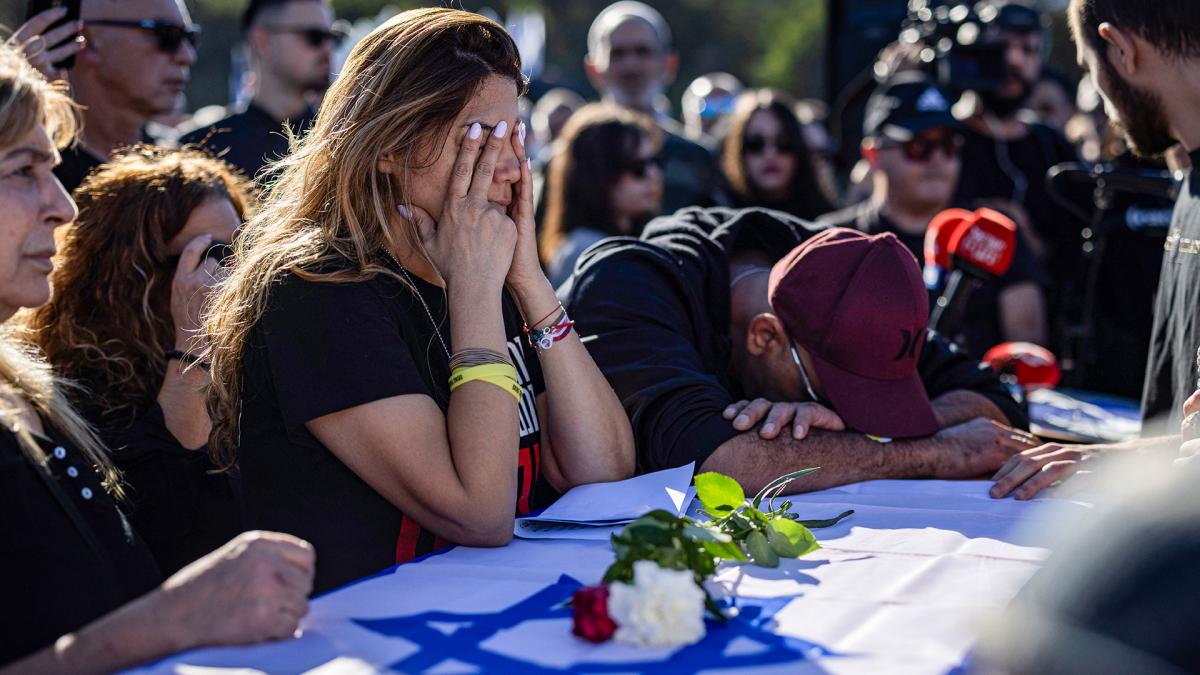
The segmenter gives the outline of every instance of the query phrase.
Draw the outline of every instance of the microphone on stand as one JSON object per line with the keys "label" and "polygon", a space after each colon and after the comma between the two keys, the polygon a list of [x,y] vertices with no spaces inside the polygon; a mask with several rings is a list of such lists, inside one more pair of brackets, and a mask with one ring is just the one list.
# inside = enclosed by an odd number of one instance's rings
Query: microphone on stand
{"label": "microphone on stand", "polygon": [[1003,276],[1011,265],[1016,249],[1017,226],[1011,219],[999,212],[984,208],[976,211],[967,225],[959,227],[950,239],[948,246],[951,269],[945,289],[938,299],[930,321],[930,327],[948,336],[956,335],[959,331],[965,306],[976,283]]}
{"label": "microphone on stand", "polygon": [[924,259],[923,278],[927,288],[932,292],[942,292],[950,266],[949,253],[949,242],[958,230],[968,225],[974,214],[964,209],[951,208],[941,212],[934,217],[927,227],[924,243]]}

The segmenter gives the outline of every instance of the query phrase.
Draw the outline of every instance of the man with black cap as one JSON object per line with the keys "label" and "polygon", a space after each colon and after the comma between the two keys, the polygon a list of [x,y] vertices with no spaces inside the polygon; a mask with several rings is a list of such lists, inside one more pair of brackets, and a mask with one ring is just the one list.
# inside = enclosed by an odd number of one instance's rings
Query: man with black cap
{"label": "man with black cap", "polygon": [[972,209],[985,204],[1001,210],[1017,221],[1047,270],[1052,271],[1050,303],[1056,303],[1063,288],[1074,284],[1080,265],[1081,230],[1085,226],[1052,199],[1046,187],[1046,172],[1056,164],[1077,161],[1076,151],[1061,134],[1020,114],[1044,66],[1045,32],[1040,12],[1025,0],[984,0],[975,7],[983,25],[983,42],[1002,45],[1007,75],[993,87],[980,89],[954,109],[963,119],[962,169],[954,203]]}
{"label": "man with black cap", "polygon": [[1032,436],[1006,425],[1025,426],[1027,419],[994,374],[927,329],[928,300],[915,259],[890,233],[872,237],[846,230],[830,231],[777,211],[715,209],[689,209],[651,222],[640,239],[613,238],[590,249],[560,293],[593,357],[621,399],[634,428],[640,472],[696,463],[698,471],[718,471],[732,476],[753,492],[784,472],[810,466],[823,467],[801,487],[814,490],[868,479],[929,477],[966,478],[982,475],[1033,444]]}
{"label": "man with black cap", "polygon": [[[951,113],[949,99],[943,91],[918,72],[902,73],[876,91],[867,104],[862,155],[872,168],[873,189],[869,201],[822,217],[819,222],[832,226],[854,228],[870,234],[891,232],[921,261],[927,226],[935,216],[953,205],[953,195],[961,174],[963,137],[960,125]],[[948,335],[976,357],[995,345],[1010,340],[1046,345],[1046,320],[1040,267],[1020,237],[1012,265],[1003,277],[975,285],[958,334]]]}

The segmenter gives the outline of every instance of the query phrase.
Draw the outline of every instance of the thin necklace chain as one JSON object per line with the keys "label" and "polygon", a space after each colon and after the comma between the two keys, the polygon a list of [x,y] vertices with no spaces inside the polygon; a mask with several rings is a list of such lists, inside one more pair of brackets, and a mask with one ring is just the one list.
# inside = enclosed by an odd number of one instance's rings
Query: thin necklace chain
{"label": "thin necklace chain", "polygon": [[452,356],[439,329],[437,321],[433,318],[431,310],[417,287],[414,281],[405,268],[392,253],[389,249],[386,254],[391,258],[407,281],[423,308],[448,359]]}

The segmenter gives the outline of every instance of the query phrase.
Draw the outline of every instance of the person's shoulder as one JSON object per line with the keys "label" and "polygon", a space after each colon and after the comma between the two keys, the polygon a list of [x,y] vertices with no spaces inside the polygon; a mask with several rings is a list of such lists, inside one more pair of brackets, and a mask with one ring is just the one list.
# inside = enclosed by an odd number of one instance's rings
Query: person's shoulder
{"label": "person's shoulder", "polygon": [[817,224],[833,228],[846,228],[864,230],[863,223],[865,216],[870,215],[872,208],[868,202],[862,202],[822,215],[815,220]]}
{"label": "person's shoulder", "polygon": [[192,129],[181,135],[179,141],[180,145],[204,145],[218,136],[225,134],[237,133],[245,129],[247,124],[247,114],[245,110],[232,112],[224,117],[210,123],[195,124]]}
{"label": "person's shoulder", "polygon": [[700,159],[706,161],[713,161],[713,153],[702,145],[687,138],[680,133],[675,132],[659,123],[663,133],[663,141],[662,152],[667,155],[689,159]]}

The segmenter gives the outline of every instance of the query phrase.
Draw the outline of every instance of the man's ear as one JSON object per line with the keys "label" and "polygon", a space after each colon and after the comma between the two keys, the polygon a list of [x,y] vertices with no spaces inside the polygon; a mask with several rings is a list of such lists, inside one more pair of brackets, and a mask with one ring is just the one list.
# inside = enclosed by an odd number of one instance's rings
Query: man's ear
{"label": "man's ear", "polygon": [[861,148],[861,153],[863,158],[870,166],[873,170],[878,169],[879,163],[879,155],[878,148],[873,140],[869,139],[864,139]]}
{"label": "man's ear", "polygon": [[587,78],[595,90],[602,95],[606,92],[606,88],[604,76],[593,55],[587,54],[584,58],[585,71]]}
{"label": "man's ear", "polygon": [[1139,68],[1144,66],[1145,56],[1139,52],[1139,44],[1132,34],[1121,28],[1107,22],[1098,26],[1098,34],[1107,45],[1106,54],[1097,54],[1101,58],[1106,58],[1117,70],[1122,77],[1129,78],[1136,75]]}
{"label": "man's ear", "polygon": [[270,37],[265,30],[256,27],[250,29],[247,35],[247,45],[249,46],[251,53],[256,55],[262,53],[266,48],[266,44]]}
{"label": "man's ear", "polygon": [[667,87],[671,85],[677,77],[679,62],[679,56],[677,52],[669,51],[665,58],[665,69],[663,87]]}
{"label": "man's ear", "polygon": [[747,328],[746,343],[747,352],[756,357],[768,356],[777,351],[787,348],[787,337],[782,323],[776,315],[764,311],[751,319]]}

